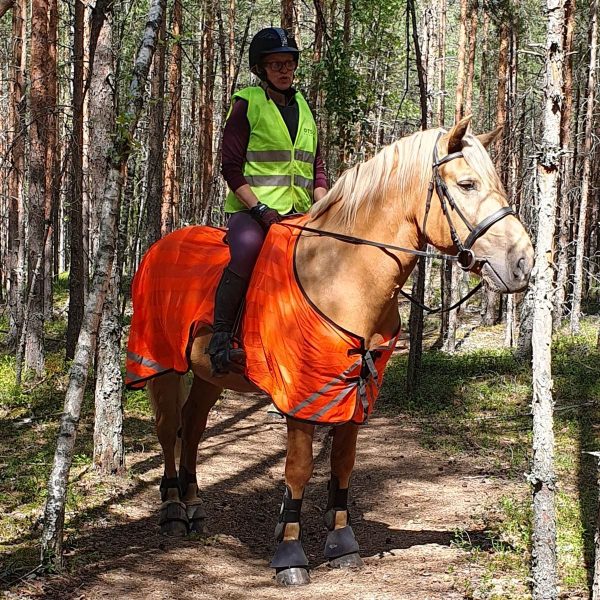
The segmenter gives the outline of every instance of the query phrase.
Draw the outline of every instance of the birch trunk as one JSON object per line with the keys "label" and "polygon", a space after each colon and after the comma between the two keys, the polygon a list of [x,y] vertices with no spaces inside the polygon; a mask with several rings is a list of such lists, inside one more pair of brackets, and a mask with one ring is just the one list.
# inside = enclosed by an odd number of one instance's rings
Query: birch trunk
{"label": "birch trunk", "polygon": [[556,479],[553,462],[554,452],[552,379],[551,364],[553,278],[554,274],[552,265],[560,149],[560,120],[563,98],[563,54],[564,0],[547,0],[548,17],[546,46],[542,148],[538,163],[537,191],[538,195],[538,230],[535,251],[535,261],[532,277],[531,294],[534,298],[533,309],[532,362],[533,396],[532,402],[533,422],[533,453],[532,470],[528,477],[533,491],[533,529],[532,552],[533,600],[549,600],[557,597],[556,580],[557,563],[556,546],[555,487]]}
{"label": "birch trunk", "polygon": [[122,125],[116,136],[111,152],[108,174],[102,204],[100,236],[93,277],[86,305],[83,323],[79,336],[74,359],[69,374],[69,380],[51,474],[49,478],[41,546],[42,561],[50,561],[56,569],[62,568],[62,537],[67,483],[81,410],[81,406],[89,368],[94,354],[96,335],[114,258],[116,238],[115,230],[119,212],[118,208],[125,168],[144,100],[143,95],[150,65],[156,44],[157,32],[163,17],[161,0],[152,0],[144,33],[135,61],[128,97],[128,104],[120,119]]}
{"label": "birch trunk", "polygon": [[572,305],[570,327],[572,335],[578,334],[580,329],[581,307],[583,284],[583,266],[585,255],[585,245],[587,222],[588,203],[590,191],[592,163],[592,155],[594,108],[596,89],[596,69],[598,26],[598,0],[592,0],[590,8],[589,43],[590,52],[588,72],[587,95],[587,105],[585,121],[585,128],[583,154],[583,167],[577,236]]}

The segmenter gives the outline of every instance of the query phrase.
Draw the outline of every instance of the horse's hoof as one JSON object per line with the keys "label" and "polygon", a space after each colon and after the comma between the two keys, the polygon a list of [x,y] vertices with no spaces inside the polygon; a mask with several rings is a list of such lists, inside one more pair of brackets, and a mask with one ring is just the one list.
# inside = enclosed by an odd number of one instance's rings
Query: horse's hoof
{"label": "horse's hoof", "polygon": [[330,568],[353,569],[361,569],[365,564],[358,553],[352,553],[336,558],[330,559],[329,564]]}
{"label": "horse's hoof", "polygon": [[206,534],[208,530],[206,523],[207,514],[201,505],[189,505],[187,508],[187,515],[189,523],[189,533],[202,534]]}
{"label": "horse's hoof", "polygon": [[171,502],[161,507],[159,520],[160,530],[163,535],[174,537],[183,537],[187,535],[188,531],[188,519],[185,507],[182,503],[176,502]]}
{"label": "horse's hoof", "polygon": [[293,586],[306,585],[310,583],[310,577],[307,569],[302,567],[292,567],[279,570],[276,574],[276,581],[279,585],[286,586]]}

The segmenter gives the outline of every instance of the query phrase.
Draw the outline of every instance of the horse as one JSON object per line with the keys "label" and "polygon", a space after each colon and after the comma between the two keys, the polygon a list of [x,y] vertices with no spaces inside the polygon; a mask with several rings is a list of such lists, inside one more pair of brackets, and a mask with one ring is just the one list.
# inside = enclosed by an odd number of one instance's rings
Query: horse
{"label": "horse", "polygon": [[[507,201],[506,194],[486,149],[501,129],[475,137],[470,131],[470,118],[464,118],[448,130],[440,128],[419,132],[390,144],[372,158],[345,171],[324,198],[313,205],[297,236],[293,269],[305,295],[327,321],[360,338],[363,349],[357,386],[365,382],[372,370],[375,349],[392,346],[399,329],[398,295],[427,243],[458,262],[463,269],[479,275],[489,287],[504,294],[525,290],[533,264],[533,248],[528,234]],[[239,392],[257,392],[259,387],[242,374],[232,372],[224,376],[214,376],[206,350],[212,331],[209,326],[200,328],[189,342],[188,358],[194,380],[187,394],[182,374],[173,369],[147,382],[164,460],[164,474],[161,487],[160,531],[171,536],[203,531],[207,517],[202,507],[196,477],[197,452],[211,409],[225,388]],[[301,585],[310,582],[307,560],[300,541],[302,497],[313,470],[312,441],[318,419],[296,418],[298,413],[286,409],[287,453],[285,464],[285,490],[276,529],[277,548],[270,566],[275,569],[277,583],[284,585]],[[347,415],[332,428],[331,469],[325,513],[327,531],[325,556],[332,567],[351,568],[362,566],[359,545],[352,530],[348,509],[348,492],[355,459],[357,432],[372,406],[363,403],[360,420]],[[179,470],[176,463],[176,446],[180,443]],[[285,339],[286,330],[276,334]]]}

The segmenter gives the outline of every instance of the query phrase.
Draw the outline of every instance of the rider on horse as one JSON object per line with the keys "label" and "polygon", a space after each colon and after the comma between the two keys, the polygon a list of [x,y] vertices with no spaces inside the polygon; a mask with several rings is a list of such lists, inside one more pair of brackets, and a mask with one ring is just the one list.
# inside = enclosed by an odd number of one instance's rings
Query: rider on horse
{"label": "rider on horse", "polygon": [[269,227],[287,214],[307,212],[313,201],[319,201],[327,192],[327,181],[317,139],[317,127],[311,111],[301,93],[292,88],[294,73],[298,64],[299,52],[296,42],[284,29],[271,27],[259,31],[252,40],[249,49],[249,64],[251,72],[260,78],[260,84],[235,92],[223,134],[222,157],[222,173],[230,189],[225,204],[225,212],[230,214],[227,237],[231,259],[223,274],[216,291],[213,333],[208,349],[214,374],[218,375],[243,368],[243,352],[236,350],[235,361],[230,351],[235,322],[254,267]]}

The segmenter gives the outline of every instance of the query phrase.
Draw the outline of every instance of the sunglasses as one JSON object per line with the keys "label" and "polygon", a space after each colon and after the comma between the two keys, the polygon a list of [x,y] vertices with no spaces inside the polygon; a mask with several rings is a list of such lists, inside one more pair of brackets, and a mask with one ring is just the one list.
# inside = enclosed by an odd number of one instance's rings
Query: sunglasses
{"label": "sunglasses", "polygon": [[279,61],[265,62],[264,65],[265,66],[276,72],[280,72],[285,66],[286,71],[291,71],[295,70],[297,66],[295,61],[290,60],[283,62]]}

